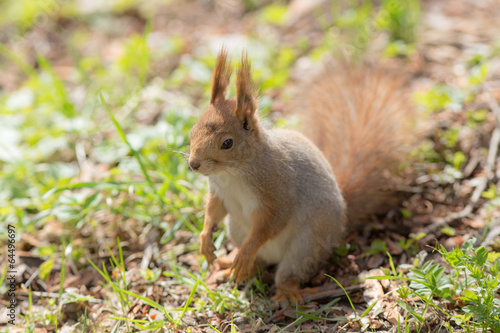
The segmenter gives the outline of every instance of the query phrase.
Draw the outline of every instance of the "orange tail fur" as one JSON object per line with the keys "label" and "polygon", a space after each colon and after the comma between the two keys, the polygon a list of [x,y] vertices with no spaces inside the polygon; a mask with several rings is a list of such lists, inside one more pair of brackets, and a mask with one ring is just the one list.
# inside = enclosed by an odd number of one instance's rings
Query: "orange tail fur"
{"label": "orange tail fur", "polygon": [[409,146],[413,139],[411,128],[415,115],[410,104],[408,92],[404,87],[401,75],[397,76],[382,68],[375,68],[364,65],[356,67],[348,65],[330,66],[310,84],[305,96],[299,99],[306,135],[320,148],[331,165],[347,204],[349,226],[358,223],[372,214],[379,212],[390,202],[390,191],[387,191],[387,171],[394,170],[407,155]]}

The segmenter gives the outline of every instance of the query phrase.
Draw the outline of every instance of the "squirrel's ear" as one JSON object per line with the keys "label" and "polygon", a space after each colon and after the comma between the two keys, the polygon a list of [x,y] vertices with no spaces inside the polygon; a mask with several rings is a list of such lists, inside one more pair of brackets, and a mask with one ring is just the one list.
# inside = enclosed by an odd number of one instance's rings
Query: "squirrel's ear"
{"label": "squirrel's ear", "polygon": [[211,94],[210,101],[211,104],[218,104],[226,100],[226,93],[229,83],[232,72],[231,66],[227,64],[227,50],[223,46],[217,58],[215,68],[213,73]]}
{"label": "squirrel's ear", "polygon": [[237,74],[236,85],[236,94],[237,106],[236,113],[242,122],[244,129],[248,130],[252,128],[257,121],[256,115],[257,103],[256,93],[254,89],[251,77],[251,66],[246,53],[243,53],[241,61],[241,65]]}

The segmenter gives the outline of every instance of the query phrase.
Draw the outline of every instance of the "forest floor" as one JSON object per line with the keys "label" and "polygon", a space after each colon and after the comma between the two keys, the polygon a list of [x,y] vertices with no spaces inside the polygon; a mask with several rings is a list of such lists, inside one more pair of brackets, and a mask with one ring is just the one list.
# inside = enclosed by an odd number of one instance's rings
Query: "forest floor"
{"label": "forest floor", "polygon": [[[500,300],[497,287],[500,276],[500,106],[500,7],[495,0],[406,1],[406,5],[393,5],[399,1],[362,2],[292,1],[272,4],[268,1],[163,1],[113,0],[104,4],[97,1],[10,1],[0,4],[0,242],[0,332],[133,332],[138,331],[221,332],[358,332],[362,331],[411,332],[471,332],[482,329],[499,330]],[[305,73],[316,70],[326,55],[386,62],[406,75],[414,107],[420,111],[419,144],[401,170],[405,177],[398,184],[399,205],[348,238],[312,280],[310,286],[322,288],[323,293],[310,295],[305,305],[274,304],[270,299],[275,292],[271,270],[243,285],[216,282],[215,276],[222,265],[210,268],[198,253],[207,181],[189,170],[183,154],[187,149],[190,128],[207,104],[211,73],[220,45],[225,44],[235,60],[245,47],[252,61],[260,98],[260,110],[265,126],[290,127],[296,126],[286,106]],[[223,227],[215,234],[218,257],[235,255]],[[9,278],[11,269],[16,271],[13,295]],[[368,276],[384,276],[388,279],[364,279]],[[8,308],[14,299],[15,311]]]}

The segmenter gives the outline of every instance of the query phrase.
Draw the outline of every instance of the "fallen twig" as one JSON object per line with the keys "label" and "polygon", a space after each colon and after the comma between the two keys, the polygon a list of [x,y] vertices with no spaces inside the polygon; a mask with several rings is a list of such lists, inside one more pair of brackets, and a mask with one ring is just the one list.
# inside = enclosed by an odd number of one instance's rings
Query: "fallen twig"
{"label": "fallen twig", "polygon": [[[314,293],[304,295],[304,302],[321,301],[327,301],[332,299],[336,297],[346,296],[345,292],[339,288],[333,288],[331,285],[327,288],[323,288],[325,287],[318,288],[318,291]],[[363,285],[358,285],[354,286],[344,288],[348,292],[353,292],[361,290],[367,288]]]}
{"label": "fallen twig", "polygon": [[[17,291],[17,296],[28,299],[31,293],[31,297],[44,298],[56,298],[56,299],[63,296],[64,294],[63,295],[59,295],[59,293],[50,292],[32,291],[21,290]],[[93,303],[104,303],[104,300],[95,298],[91,297],[93,298],[88,299],[88,302]]]}

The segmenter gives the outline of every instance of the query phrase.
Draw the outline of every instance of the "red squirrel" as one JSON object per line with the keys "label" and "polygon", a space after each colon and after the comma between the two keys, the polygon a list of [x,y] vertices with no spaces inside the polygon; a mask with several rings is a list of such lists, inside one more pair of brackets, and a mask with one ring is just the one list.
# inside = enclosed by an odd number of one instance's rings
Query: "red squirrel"
{"label": "red squirrel", "polygon": [[246,53],[242,57],[236,78],[236,97],[226,98],[232,70],[227,58],[227,51],[223,48],[218,56],[213,74],[209,106],[191,130],[189,164],[192,170],[208,177],[209,189],[203,230],[200,235],[201,253],[210,264],[215,260],[213,237],[214,227],[225,218],[229,238],[239,250],[232,265],[232,276],[238,284],[255,273],[257,265],[276,265],[276,300],[288,299],[302,300],[300,284],[308,281],[316,272],[319,263],[330,256],[334,248],[340,245],[347,229],[372,214],[388,200],[383,189],[385,182],[382,172],[387,168],[394,167],[403,156],[402,149],[412,137],[407,125],[410,119],[407,100],[400,80],[380,70],[362,66],[358,68],[343,66],[335,69],[328,67],[299,94],[299,113],[303,122],[305,135],[293,130],[277,129],[266,129],[259,123],[257,96],[251,77],[251,66]]}

